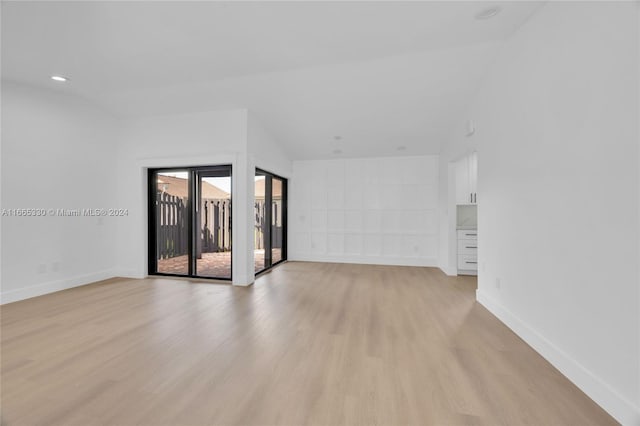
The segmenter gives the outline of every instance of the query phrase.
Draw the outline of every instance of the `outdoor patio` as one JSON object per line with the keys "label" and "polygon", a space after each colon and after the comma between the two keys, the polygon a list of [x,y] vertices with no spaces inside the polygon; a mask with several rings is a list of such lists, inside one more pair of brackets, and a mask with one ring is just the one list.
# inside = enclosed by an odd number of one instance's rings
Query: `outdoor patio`
{"label": "outdoor patio", "polygon": [[[231,251],[227,252],[207,253],[203,253],[201,259],[197,259],[197,270],[196,275],[204,277],[231,278]],[[166,259],[159,259],[157,269],[159,273],[163,273],[184,275],[188,274],[188,255],[184,255]],[[254,260],[256,272],[264,268],[264,249],[258,249],[254,251],[255,262]],[[273,263],[278,262],[281,258],[281,249],[273,249]]]}

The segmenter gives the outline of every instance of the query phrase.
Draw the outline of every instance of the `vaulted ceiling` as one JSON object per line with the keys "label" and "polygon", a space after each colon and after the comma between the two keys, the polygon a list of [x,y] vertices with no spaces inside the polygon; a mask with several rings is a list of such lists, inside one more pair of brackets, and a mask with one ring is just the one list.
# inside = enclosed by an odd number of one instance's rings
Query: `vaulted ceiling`
{"label": "vaulted ceiling", "polygon": [[[82,96],[122,117],[248,107],[291,153],[292,158],[328,158],[336,148],[346,156],[395,155],[402,149],[402,155],[437,153],[477,89],[483,75],[501,46],[540,6],[540,2],[498,2],[502,12],[490,19],[478,20],[475,15],[496,3],[488,2],[109,2],[2,2],[2,78]],[[49,79],[53,74],[68,76],[72,80],[62,84]]]}

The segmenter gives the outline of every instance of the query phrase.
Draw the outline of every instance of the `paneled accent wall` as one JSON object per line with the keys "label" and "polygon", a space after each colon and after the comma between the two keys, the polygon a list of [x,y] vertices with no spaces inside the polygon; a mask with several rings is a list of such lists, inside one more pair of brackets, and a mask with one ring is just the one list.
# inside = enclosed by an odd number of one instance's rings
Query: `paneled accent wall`
{"label": "paneled accent wall", "polygon": [[295,161],[293,165],[293,176],[290,182],[289,221],[289,260],[329,261],[379,264],[436,266],[437,262],[437,242],[438,156],[421,156],[417,157],[404,157],[303,161]]}

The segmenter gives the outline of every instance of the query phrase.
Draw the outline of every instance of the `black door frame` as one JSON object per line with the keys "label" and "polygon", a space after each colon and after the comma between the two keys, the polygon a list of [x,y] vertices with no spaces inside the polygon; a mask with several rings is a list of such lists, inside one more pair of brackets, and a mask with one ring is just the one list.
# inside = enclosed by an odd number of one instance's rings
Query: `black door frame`
{"label": "black door frame", "polygon": [[[265,176],[265,206],[269,206],[265,210],[265,222],[269,225],[266,227],[268,235],[265,235],[263,243],[265,247],[264,268],[255,272],[256,276],[287,260],[288,205],[288,179],[259,168],[256,168],[255,173],[256,176]],[[272,230],[272,180],[274,177],[282,182],[282,223],[283,233],[282,238],[281,259],[277,262],[273,264],[271,259],[273,245]],[[267,267],[267,257],[270,261]]]}
{"label": "black door frame", "polygon": [[[194,203],[195,197],[199,197],[201,191],[199,187],[200,177],[213,177],[217,174],[227,176],[232,180],[232,165],[223,165],[202,166],[194,167],[174,167],[152,168],[147,169],[148,186],[148,275],[154,275],[232,281],[233,273],[233,255],[231,257],[231,272],[230,277],[213,277],[197,275],[197,270],[196,266],[197,260],[195,256],[197,240],[194,236],[196,228],[195,224],[200,220],[196,216],[198,212]],[[189,174],[187,208],[187,222],[188,242],[187,246],[188,274],[177,274],[158,272],[156,246],[157,242],[156,227],[156,198],[158,191],[157,179],[155,177],[157,173],[185,171]],[[232,232],[233,221],[231,219],[229,232],[231,240],[231,249],[233,253]],[[233,206],[233,183],[231,184],[232,190],[230,194],[232,210]]]}

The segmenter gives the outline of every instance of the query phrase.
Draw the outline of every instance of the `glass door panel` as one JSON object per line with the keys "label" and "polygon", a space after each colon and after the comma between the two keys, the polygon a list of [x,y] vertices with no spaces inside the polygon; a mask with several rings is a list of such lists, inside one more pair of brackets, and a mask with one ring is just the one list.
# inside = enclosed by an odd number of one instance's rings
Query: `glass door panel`
{"label": "glass door panel", "polygon": [[232,251],[231,228],[231,177],[230,170],[196,171],[197,186],[196,190],[198,201],[195,216],[197,237],[195,241],[195,275],[202,277],[231,279],[231,263]]}
{"label": "glass door panel", "polygon": [[189,189],[190,179],[189,172],[185,170],[158,172],[154,174],[154,179],[151,183],[153,190],[153,200],[155,219],[155,248],[156,270],[160,273],[176,275],[189,275]]}
{"label": "glass door panel", "polygon": [[277,263],[283,259],[282,253],[283,243],[283,210],[284,206],[283,201],[283,182],[281,179],[273,177],[271,187],[272,191],[271,204],[271,265]]}
{"label": "glass door panel", "polygon": [[286,191],[286,180],[264,171],[257,169],[255,177],[255,196],[254,205],[255,211],[254,234],[254,244],[255,272],[259,273],[286,259],[286,224],[287,220]]}
{"label": "glass door panel", "polygon": [[255,181],[255,188],[254,211],[255,215],[254,230],[254,252],[255,272],[261,271],[267,267],[265,263],[265,249],[267,241],[268,231],[267,227],[265,203],[266,176],[260,174],[260,172],[256,172]]}

